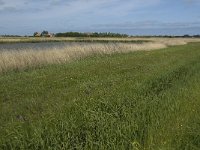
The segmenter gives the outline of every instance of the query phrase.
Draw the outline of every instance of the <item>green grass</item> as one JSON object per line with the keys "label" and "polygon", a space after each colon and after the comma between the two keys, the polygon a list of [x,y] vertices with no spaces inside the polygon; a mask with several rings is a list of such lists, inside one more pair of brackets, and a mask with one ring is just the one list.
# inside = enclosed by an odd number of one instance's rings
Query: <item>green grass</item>
{"label": "green grass", "polygon": [[200,149],[200,60],[200,43],[193,43],[183,46],[170,47],[166,49],[146,52],[136,52],[125,54],[117,54],[101,56],[94,56],[68,64],[58,65],[51,65],[35,69],[29,69],[18,72],[9,72],[0,76],[0,149],[101,149],[150,149],[179,150],[184,149],[191,150]]}

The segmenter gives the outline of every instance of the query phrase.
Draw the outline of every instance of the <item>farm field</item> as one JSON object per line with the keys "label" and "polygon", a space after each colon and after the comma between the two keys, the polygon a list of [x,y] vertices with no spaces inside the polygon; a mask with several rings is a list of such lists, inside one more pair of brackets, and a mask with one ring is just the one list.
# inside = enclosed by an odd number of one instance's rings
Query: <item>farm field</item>
{"label": "farm field", "polygon": [[[34,61],[21,61],[33,59],[20,59],[31,54],[26,51],[25,55],[18,55],[22,52],[1,53],[0,57],[4,58],[4,62],[0,63],[1,72],[0,81],[0,149],[80,149],[144,149],[178,149],[176,150],[186,149],[191,150],[200,149],[200,58],[200,43],[186,43],[190,41],[181,41],[178,46],[176,41],[169,43],[160,38],[161,47],[145,49],[143,47],[138,49],[128,46],[121,47],[119,46],[112,51],[103,53],[106,49],[99,51],[90,55],[91,51],[80,57],[83,53],[78,57],[72,61],[66,61],[60,57],[56,57],[53,61],[46,59],[32,66]],[[8,66],[5,65],[6,58],[9,60],[15,60],[22,64],[16,66],[12,65]],[[118,48],[129,48],[124,52]],[[34,51],[30,53],[34,53],[33,58],[37,59]],[[47,53],[41,56],[48,56]],[[156,48],[158,50],[149,51]]]}

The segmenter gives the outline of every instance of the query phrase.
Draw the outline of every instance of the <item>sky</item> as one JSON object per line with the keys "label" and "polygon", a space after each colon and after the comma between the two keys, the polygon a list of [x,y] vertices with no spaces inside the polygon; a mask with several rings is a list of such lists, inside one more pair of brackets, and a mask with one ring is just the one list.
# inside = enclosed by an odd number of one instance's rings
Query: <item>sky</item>
{"label": "sky", "polygon": [[131,35],[169,35],[200,34],[200,0],[0,0],[0,35],[8,34],[17,35],[31,35],[36,31],[40,32],[44,30],[55,33],[60,32],[78,31],[79,32],[112,32],[125,33]]}

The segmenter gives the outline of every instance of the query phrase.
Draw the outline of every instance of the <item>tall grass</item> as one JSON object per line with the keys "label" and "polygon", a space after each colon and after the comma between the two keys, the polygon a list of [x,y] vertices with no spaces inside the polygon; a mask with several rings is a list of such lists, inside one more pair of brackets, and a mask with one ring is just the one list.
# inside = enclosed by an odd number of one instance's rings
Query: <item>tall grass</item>
{"label": "tall grass", "polygon": [[165,45],[158,43],[145,43],[141,44],[119,43],[105,43],[107,44],[98,43],[94,44],[90,43],[92,44],[80,45],[75,45],[60,49],[52,48],[53,49],[43,50],[33,50],[27,49],[29,50],[9,51],[0,51],[0,72],[5,72],[9,70],[21,70],[28,67],[32,67],[39,66],[47,64],[51,64],[69,62],[69,61],[79,59],[90,55],[99,54],[104,54],[119,53],[123,52],[124,53],[133,51],[144,50],[150,50],[163,48],[167,47]]}
{"label": "tall grass", "polygon": [[43,37],[41,38],[29,37],[13,38],[1,38],[0,36],[0,44],[8,43],[12,44],[13,43],[36,43],[53,42],[95,42],[104,43],[113,42],[130,43],[141,43],[148,42],[152,41],[150,39],[134,38],[97,38],[75,37],[64,37],[66,38],[60,37],[47,38]]}
{"label": "tall grass", "polygon": [[[9,43],[16,42],[30,42],[61,41],[80,41],[78,40],[87,41],[91,41],[91,43],[84,45],[74,44],[73,46],[69,46],[61,49],[51,48],[45,51],[41,49],[36,51],[30,49],[15,51],[17,50],[9,51],[0,51],[0,73],[5,72],[9,70],[21,70],[30,67],[42,66],[43,65],[59,63],[63,63],[82,58],[91,55],[100,54],[123,53],[134,51],[143,50],[149,50],[165,48],[168,46],[181,45],[187,44],[189,42],[196,42],[200,41],[200,39],[182,38],[82,38],[84,39],[76,38],[0,38],[0,43],[4,43],[9,42]],[[103,41],[102,43],[92,43],[92,41]],[[141,42],[143,41],[150,41],[148,42]],[[109,43],[105,43],[106,40]]]}
{"label": "tall grass", "polygon": [[136,38],[138,37],[130,38],[99,38],[91,37],[93,38],[87,37],[55,37],[51,38],[39,37],[0,37],[0,44],[3,43],[24,43],[22,42],[28,43],[26,42],[31,43],[48,42],[126,42],[138,43],[147,42],[161,42],[169,44],[171,43],[177,45],[175,44],[181,45],[179,44],[187,43],[192,41],[195,42],[199,42],[200,40],[199,38],[154,38],[156,37],[148,38]]}
{"label": "tall grass", "polygon": [[[47,50],[39,50],[35,51],[30,49],[15,51],[17,50],[9,51],[0,51],[0,72],[6,72],[9,70],[22,70],[28,67],[33,67],[45,65],[50,64],[63,63],[82,58],[88,56],[96,54],[102,54],[121,53],[125,53],[133,51],[144,50],[149,50],[165,48],[168,46],[181,45],[187,44],[189,42],[196,42],[200,41],[200,39],[174,38],[152,38],[148,39],[142,38],[90,38],[83,38],[84,41],[90,40],[91,41],[111,41],[115,40],[115,42],[101,43],[92,43],[84,45],[74,44],[73,46],[69,46],[61,49],[51,48]],[[9,42],[25,42],[33,40],[34,41],[38,41],[42,42],[46,40],[62,40],[60,41],[69,40],[67,41],[78,40],[75,38],[57,38],[53,39],[43,38],[36,39],[38,38],[2,38],[0,41]],[[152,42],[130,43],[126,41],[141,41],[143,40]],[[125,43],[119,43],[123,41],[127,43]]]}

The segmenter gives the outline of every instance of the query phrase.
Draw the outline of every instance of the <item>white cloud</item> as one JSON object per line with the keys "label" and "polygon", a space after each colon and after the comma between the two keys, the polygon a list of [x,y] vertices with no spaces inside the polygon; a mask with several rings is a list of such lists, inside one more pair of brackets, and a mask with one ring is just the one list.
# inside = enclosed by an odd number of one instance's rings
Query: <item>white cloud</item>
{"label": "white cloud", "polygon": [[[60,13],[60,14],[64,12],[68,14],[85,12],[90,10],[94,12],[99,10],[99,13],[104,13],[104,12],[108,13],[110,12],[114,14],[115,13],[121,13],[125,12],[134,8],[142,7],[158,3],[161,0],[64,0],[36,0],[28,0],[30,1],[24,0],[0,0],[0,4],[1,3],[5,5],[0,5],[0,10],[7,10],[4,8],[16,8],[16,10],[29,10],[38,8],[39,9],[50,9],[58,14]],[[110,9],[112,6],[112,10]]]}

